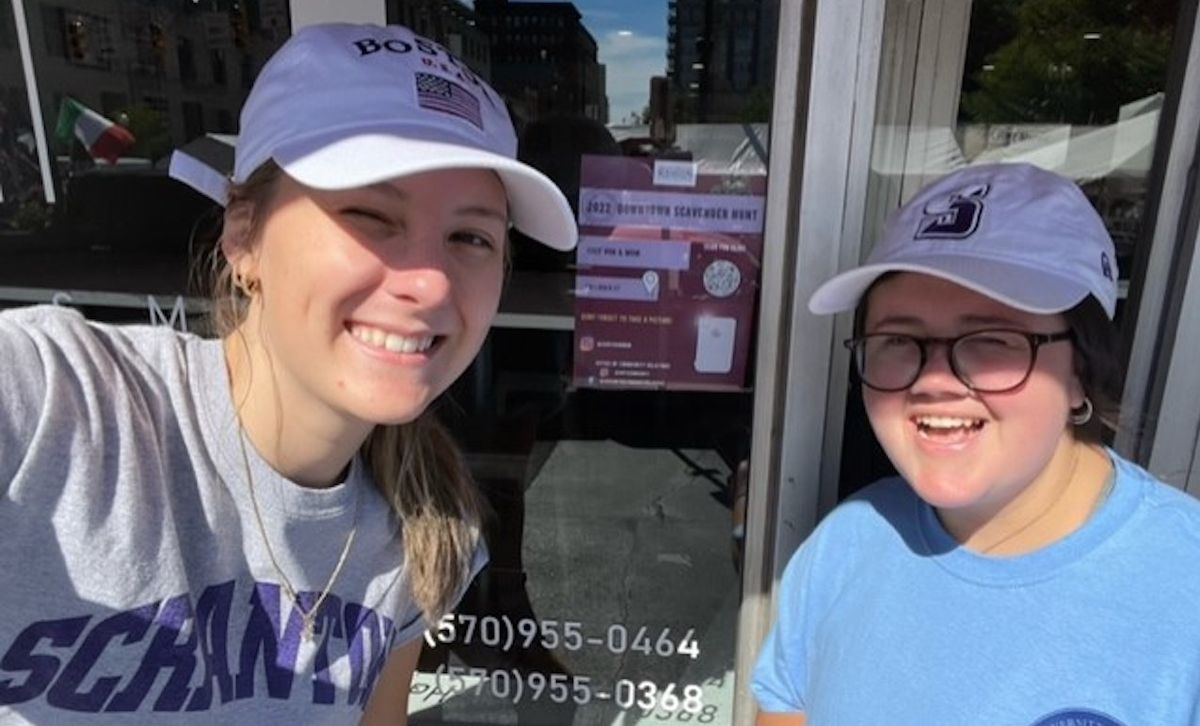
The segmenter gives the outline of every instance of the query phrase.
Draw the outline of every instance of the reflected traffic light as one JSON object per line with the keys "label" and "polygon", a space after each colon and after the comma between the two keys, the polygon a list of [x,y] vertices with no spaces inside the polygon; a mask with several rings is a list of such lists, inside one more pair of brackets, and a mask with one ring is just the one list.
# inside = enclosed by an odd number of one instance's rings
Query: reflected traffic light
{"label": "reflected traffic light", "polygon": [[65,24],[66,44],[67,57],[76,62],[85,62],[89,55],[87,26],[80,17],[73,17]]}

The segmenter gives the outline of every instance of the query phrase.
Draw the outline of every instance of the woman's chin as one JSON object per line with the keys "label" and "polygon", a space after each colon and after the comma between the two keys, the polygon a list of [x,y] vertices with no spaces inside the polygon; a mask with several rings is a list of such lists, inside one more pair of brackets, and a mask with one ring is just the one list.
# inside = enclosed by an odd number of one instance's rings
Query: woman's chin
{"label": "woman's chin", "polygon": [[354,418],[372,425],[400,425],[409,423],[417,419],[426,411],[435,396],[424,392],[414,392],[403,395],[393,393],[364,391],[346,403],[344,410]]}
{"label": "woman's chin", "polygon": [[959,509],[971,507],[979,502],[986,488],[961,476],[943,476],[919,475],[908,480],[913,489],[921,499],[936,509]]}

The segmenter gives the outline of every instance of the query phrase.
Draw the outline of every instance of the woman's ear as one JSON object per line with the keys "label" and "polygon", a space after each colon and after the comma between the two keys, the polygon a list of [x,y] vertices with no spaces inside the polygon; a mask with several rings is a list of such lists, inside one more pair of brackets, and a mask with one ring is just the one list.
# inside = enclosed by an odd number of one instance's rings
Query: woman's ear
{"label": "woman's ear", "polygon": [[1072,410],[1080,409],[1085,405],[1084,402],[1088,397],[1086,392],[1078,376],[1073,375],[1071,380],[1069,396],[1070,406]]}
{"label": "woman's ear", "polygon": [[1089,379],[1090,375],[1087,360],[1081,351],[1072,346],[1072,370],[1068,384],[1068,394],[1069,404],[1072,410],[1077,410],[1084,405],[1084,400],[1088,398],[1087,391],[1083,381]]}
{"label": "woman's ear", "polygon": [[244,280],[257,279],[257,257],[255,253],[252,236],[253,223],[253,205],[245,202],[235,202],[226,208],[220,242],[221,251],[234,274],[234,278]]}

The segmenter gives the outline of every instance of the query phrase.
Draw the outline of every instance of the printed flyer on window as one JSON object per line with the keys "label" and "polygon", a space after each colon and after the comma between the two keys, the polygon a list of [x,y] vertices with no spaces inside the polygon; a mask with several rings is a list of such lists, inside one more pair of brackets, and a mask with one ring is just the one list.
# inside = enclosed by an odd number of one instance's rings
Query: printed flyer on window
{"label": "printed flyer on window", "polygon": [[741,390],[745,388],[760,271],[766,176],[697,173],[697,162],[636,157],[583,156],[579,205],[580,238],[575,293],[574,383],[577,387],[641,389]]}

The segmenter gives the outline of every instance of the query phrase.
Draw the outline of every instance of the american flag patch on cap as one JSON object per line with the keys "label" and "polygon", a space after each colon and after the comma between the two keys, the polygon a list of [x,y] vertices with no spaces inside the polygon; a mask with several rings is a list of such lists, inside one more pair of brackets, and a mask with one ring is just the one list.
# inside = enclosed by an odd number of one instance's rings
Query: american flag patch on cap
{"label": "american flag patch on cap", "polygon": [[418,103],[422,108],[444,112],[465,120],[471,123],[482,130],[482,121],[479,99],[464,87],[440,76],[426,73],[416,72],[415,76]]}

